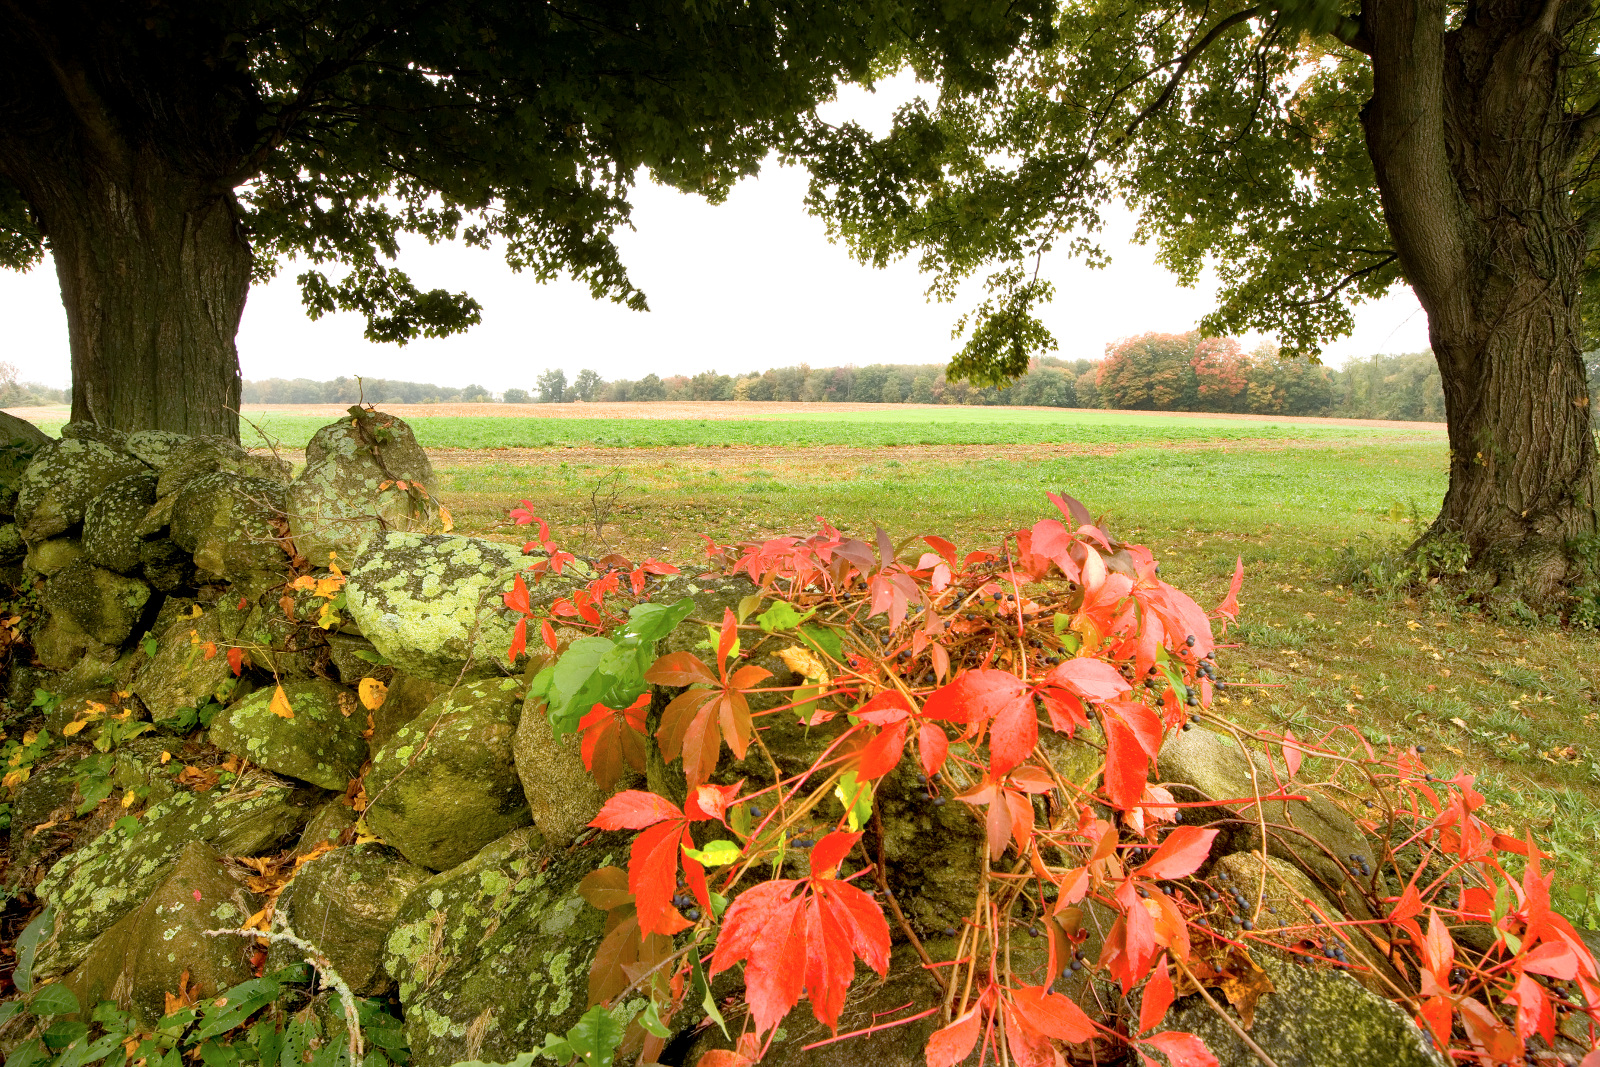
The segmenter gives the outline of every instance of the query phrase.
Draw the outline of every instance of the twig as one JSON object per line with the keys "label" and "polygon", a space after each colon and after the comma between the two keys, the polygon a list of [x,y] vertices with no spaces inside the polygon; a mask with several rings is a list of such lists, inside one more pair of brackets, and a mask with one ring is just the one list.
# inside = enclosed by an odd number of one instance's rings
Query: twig
{"label": "twig", "polygon": [[364,1059],[364,1050],[355,995],[346,981],[341,977],[318,947],[289,931],[277,932],[241,929],[215,929],[203,931],[205,936],[236,936],[290,944],[305,953],[304,961],[317,971],[326,985],[330,986],[339,994],[349,1031],[351,1062],[358,1064]]}

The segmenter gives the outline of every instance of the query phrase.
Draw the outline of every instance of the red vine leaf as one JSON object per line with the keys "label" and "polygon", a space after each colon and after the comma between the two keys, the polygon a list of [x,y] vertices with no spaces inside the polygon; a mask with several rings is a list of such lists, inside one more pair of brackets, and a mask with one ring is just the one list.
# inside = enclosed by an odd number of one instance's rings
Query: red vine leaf
{"label": "red vine leaf", "polygon": [[603,792],[610,792],[626,766],[642,774],[646,769],[646,740],[644,731],[650,696],[646,692],[625,709],[613,709],[598,703],[578,723],[582,735],[581,754],[585,765]]}
{"label": "red vine leaf", "polygon": [[1201,866],[1209,854],[1212,842],[1218,834],[1218,830],[1187,826],[1179,826],[1171,832],[1152,856],[1133,873],[1138,876],[1154,879],[1170,880],[1184,877],[1192,873]]}
{"label": "red vine leaf", "polygon": [[[1167,1057],[1171,1067],[1218,1067],[1218,1061],[1200,1038],[1192,1034],[1179,1032],[1164,1032],[1147,1039],[1145,1043],[1154,1047]],[[1147,1064],[1153,1062],[1146,1057]]]}
{"label": "red vine leaf", "polygon": [[1146,1032],[1156,1027],[1164,1018],[1174,998],[1174,989],[1171,980],[1166,956],[1164,954],[1157,962],[1149,980],[1144,988],[1139,1020],[1139,1032]]}

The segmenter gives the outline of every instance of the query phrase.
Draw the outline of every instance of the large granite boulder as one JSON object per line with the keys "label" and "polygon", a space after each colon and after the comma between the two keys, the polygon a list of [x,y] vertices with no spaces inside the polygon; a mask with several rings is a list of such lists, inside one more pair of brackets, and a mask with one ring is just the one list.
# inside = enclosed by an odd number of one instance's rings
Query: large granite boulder
{"label": "large granite boulder", "polygon": [[373,735],[368,742],[374,753],[383,747],[400,728],[413,721],[426,710],[430,704],[448,689],[446,684],[395,673],[388,683],[383,702],[373,713]]}
{"label": "large granite boulder", "polygon": [[327,568],[331,555],[336,555],[340,566],[348,570],[375,535],[388,531],[428,533],[438,530],[439,510],[435,499],[436,483],[430,461],[403,420],[378,412],[366,412],[359,416],[348,416],[319,429],[307,445],[305,470],[288,485],[287,504],[290,529],[298,552],[315,568]]}
{"label": "large granite boulder", "polygon": [[196,569],[203,577],[230,581],[249,589],[279,583],[287,572],[288,558],[273,521],[283,513],[284,489],[280,483],[229,471],[206,473],[188,482],[176,498],[171,515],[171,539],[193,556]]}
{"label": "large granite boulder", "polygon": [[41,447],[54,443],[54,439],[44,432],[31,422],[5,412],[0,412],[0,448],[15,446],[36,450]]}
{"label": "large granite boulder", "polygon": [[[413,1067],[446,1067],[464,1060],[504,1061],[541,1044],[547,1032],[566,1033],[586,1010],[588,973],[604,930],[605,916],[577,893],[580,880],[601,866],[626,864],[629,834],[603,834],[577,849],[548,849],[533,829],[521,829],[491,844],[471,859],[418,885],[402,907],[386,943],[386,967],[398,982]],[[625,1023],[645,1007],[643,997],[613,1006],[613,1014]]]}
{"label": "large granite boulder", "polygon": [[260,905],[229,871],[221,854],[212,846],[196,840],[184,845],[142,905],[126,915],[94,940],[83,963],[63,979],[63,986],[73,992],[85,1010],[102,1000],[111,1000],[130,1013],[140,1027],[151,1030],[166,1013],[166,997],[184,983],[195,999],[208,999],[252,977],[246,938],[206,936],[205,930],[239,928]]}
{"label": "large granite boulder", "polygon": [[[364,724],[354,692],[324,679],[311,680],[266,686],[220,712],[212,722],[209,738],[216,747],[244,756],[257,766],[342,793],[367,759],[367,745],[361,734]],[[288,716],[279,713],[287,703]]]}
{"label": "large granite boulder", "polygon": [[61,440],[75,440],[99,443],[119,452],[128,452],[128,433],[110,426],[103,426],[91,420],[74,420],[61,426],[60,434]]}
{"label": "large granite boulder", "polygon": [[23,540],[19,528],[13,523],[8,522],[0,525],[0,563],[8,563],[25,558],[29,548]]}
{"label": "large granite boulder", "polygon": [[[541,557],[524,555],[517,546],[466,537],[390,532],[375,538],[347,577],[347,605],[356,628],[402,673],[452,684],[466,672],[468,677],[513,673],[522,667],[507,660],[517,616],[504,606],[502,596],[513,588],[513,578]],[[562,575],[529,584],[531,602],[537,611],[595,577],[582,562],[568,563]]]}
{"label": "large granite boulder", "polygon": [[123,478],[147,471],[145,465],[133,456],[95,441],[68,439],[39,448],[17,485],[16,520],[25,540],[31,543],[65,533],[82,521],[88,504],[107,487]]}
{"label": "large granite boulder", "polygon": [[86,559],[78,559],[60,570],[45,583],[43,601],[52,614],[69,622],[81,632],[102,644],[113,647],[121,646],[132,634],[151,596],[151,588],[144,582],[89,563]]}
{"label": "large granite boulder", "polygon": [[557,739],[550,725],[543,700],[531,695],[526,701],[514,741],[515,765],[534,823],[550,845],[565,844],[575,839],[598,813],[609,794],[601,789],[582,761],[580,736],[573,732]]}
{"label": "large granite boulder", "polygon": [[168,537],[159,537],[140,542],[139,552],[141,572],[144,578],[154,589],[165,593],[195,586],[197,576],[192,556]]}
{"label": "large granite boulder", "polygon": [[36,453],[43,447],[53,443],[53,439],[25,420],[0,412],[0,516],[10,517],[14,511],[18,488],[27,467]]}
{"label": "large granite boulder", "polygon": [[55,909],[52,929],[39,947],[34,974],[42,979],[66,973],[87,958],[94,939],[141,904],[165,878],[186,846],[192,842],[206,842],[224,855],[253,855],[273,851],[292,842],[308,818],[319,793],[261,775],[222,794],[179,793],[146,811],[134,827],[114,827],[59,861],[36,887],[35,895]]}
{"label": "large granite boulder", "polygon": [[110,485],[91,501],[85,510],[82,549],[91,563],[128,575],[140,568],[142,539],[139,534],[141,522],[155,500],[156,476],[154,472],[145,472],[124,478]]}
{"label": "large granite boulder", "polygon": [[[357,844],[329,851],[303,865],[277,900],[275,915],[300,936],[316,945],[357,995],[374,995],[386,992],[392,981],[384,966],[385,944],[399,911],[411,892],[433,873],[407,862],[392,850],[376,844]],[[302,956],[289,945],[277,942],[269,952],[267,966],[270,971],[297,962]]]}
{"label": "large granite boulder", "polygon": [[412,862],[438,871],[461,863],[490,842],[532,821],[514,764],[513,741],[523,705],[518,681],[489,679],[468,683],[446,692],[377,751],[365,781],[370,804],[365,817],[373,832]]}

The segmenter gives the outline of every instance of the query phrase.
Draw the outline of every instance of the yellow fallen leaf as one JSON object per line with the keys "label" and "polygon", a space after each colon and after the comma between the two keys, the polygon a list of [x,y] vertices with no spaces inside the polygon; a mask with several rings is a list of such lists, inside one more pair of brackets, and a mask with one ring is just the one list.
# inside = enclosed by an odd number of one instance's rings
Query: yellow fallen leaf
{"label": "yellow fallen leaf", "polygon": [[808,679],[821,683],[829,680],[829,673],[825,665],[809,650],[799,646],[792,646],[781,650],[777,653],[780,659],[792,670]]}
{"label": "yellow fallen leaf", "polygon": [[203,609],[198,604],[192,605],[192,607],[187,617],[192,619],[201,617],[203,613]]}
{"label": "yellow fallen leaf", "polygon": [[280,683],[275,689],[270,705],[270,711],[275,715],[287,719],[294,719],[294,711]]}
{"label": "yellow fallen leaf", "polygon": [[62,735],[69,737],[74,736],[86,728],[89,723],[85,720],[76,720],[65,725],[62,729]]}
{"label": "yellow fallen leaf", "polygon": [[162,766],[170,762],[172,758],[170,751],[163,751],[160,756],[159,762]]}
{"label": "yellow fallen leaf", "polygon": [[450,533],[453,529],[453,519],[449,510],[440,504],[439,511],[442,533]]}
{"label": "yellow fallen leaf", "polygon": [[387,692],[387,685],[375,678],[367,677],[360,680],[358,688],[361,702],[364,707],[370,711],[377,711],[385,701]]}
{"label": "yellow fallen leaf", "polygon": [[124,809],[129,809],[137,802],[138,798],[135,793],[129,791],[124,796],[121,805]]}

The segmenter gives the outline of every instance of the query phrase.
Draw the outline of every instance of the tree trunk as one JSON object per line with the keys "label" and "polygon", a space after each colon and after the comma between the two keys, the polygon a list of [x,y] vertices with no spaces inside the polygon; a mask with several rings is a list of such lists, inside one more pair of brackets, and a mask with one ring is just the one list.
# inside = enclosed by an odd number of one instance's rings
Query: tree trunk
{"label": "tree trunk", "polygon": [[155,429],[238,438],[240,385],[235,338],[250,283],[251,254],[237,224],[232,194],[210,191],[175,176],[159,165],[136,167],[124,180],[82,171],[60,175],[44,195],[33,195],[55,262],[68,321],[72,361],[72,417],[126,430]]}
{"label": "tree trunk", "polygon": [[[256,125],[240,110],[249,99],[244,76],[228,63],[185,63],[191,41],[167,27],[152,35],[146,15],[130,9],[121,20],[92,5],[0,2],[0,176],[18,186],[55,260],[68,323],[72,365],[72,417],[128,431],[150,429],[238,437],[239,373],[234,339],[248,290],[253,262],[232,193]],[[183,26],[217,48],[204,24]]]}
{"label": "tree trunk", "polygon": [[1452,537],[1464,542],[1477,584],[1548,610],[1564,599],[1573,538],[1596,532],[1596,456],[1581,349],[1579,302],[1585,240],[1570,211],[1568,187],[1573,125],[1564,112],[1560,86],[1561,0],[1474,3],[1458,28],[1446,31],[1444,0],[1364,0],[1363,19],[1372,44],[1374,94],[1362,114],[1387,221],[1403,268],[1429,318],[1430,339],[1441,371],[1450,441],[1450,480],[1442,511],[1423,541]]}

